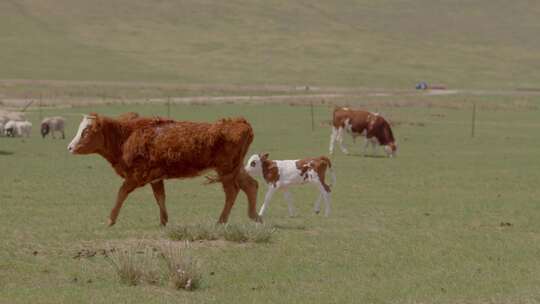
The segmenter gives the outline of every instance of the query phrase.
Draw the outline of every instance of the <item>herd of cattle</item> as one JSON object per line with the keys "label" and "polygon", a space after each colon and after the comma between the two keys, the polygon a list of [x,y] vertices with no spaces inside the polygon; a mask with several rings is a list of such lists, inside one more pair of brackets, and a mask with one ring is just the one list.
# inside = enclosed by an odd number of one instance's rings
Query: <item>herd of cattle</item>
{"label": "herd of cattle", "polygon": [[[254,132],[249,122],[243,118],[232,118],[222,119],[214,123],[178,121],[156,117],[152,118],[139,117],[137,113],[127,113],[115,118],[92,113],[83,117],[75,136],[68,146],[68,150],[73,154],[98,154],[108,161],[118,175],[124,179],[118,192],[115,204],[109,215],[109,226],[114,225],[124,202],[130,193],[136,189],[150,184],[160,212],[160,223],[165,226],[169,220],[165,202],[164,179],[196,177],[210,170],[216,171],[216,176],[208,177],[209,183],[221,183],[225,194],[225,203],[218,222],[226,223],[238,193],[242,190],[248,198],[248,215],[252,220],[260,222],[272,196],[279,189],[283,190],[289,205],[289,214],[294,216],[294,207],[288,190],[290,186],[309,183],[316,185],[320,192],[313,209],[318,214],[320,210],[320,202],[324,199],[326,205],[325,216],[330,213],[330,185],[325,181],[328,174],[334,185],[335,177],[330,159],[326,156],[314,157],[292,160],[270,160],[268,153],[252,155],[244,166],[243,161],[254,137]],[[330,154],[333,154],[334,142],[338,142],[342,151],[348,153],[347,149],[343,146],[343,132],[351,134],[355,138],[362,135],[366,140],[366,148],[369,143],[382,146],[389,157],[396,156],[397,144],[392,132],[390,123],[379,114],[337,106],[333,111],[332,131],[330,143]],[[253,177],[261,177],[268,186],[263,205],[257,214],[256,207],[258,183]]]}
{"label": "herd of cattle", "polygon": [[[321,200],[325,201],[325,216],[330,215],[330,185],[335,184],[335,176],[330,159],[326,156],[312,157],[294,160],[271,160],[268,153],[251,155],[244,167],[243,162],[254,137],[254,132],[249,122],[243,118],[222,119],[214,123],[201,123],[158,118],[144,118],[131,111],[114,118],[96,114],[84,115],[75,136],[67,148],[73,154],[99,154],[108,161],[118,175],[124,180],[118,192],[115,204],[109,216],[109,226],[114,225],[124,201],[133,190],[150,184],[159,209],[161,225],[167,225],[168,215],[165,203],[164,179],[196,177],[212,169],[218,175],[208,178],[209,183],[221,182],[225,195],[225,203],[219,219],[220,223],[226,223],[240,189],[248,198],[248,216],[255,221],[260,221],[274,193],[282,189],[292,217],[295,212],[289,188],[294,185],[314,184],[320,193],[314,205],[314,211],[319,214]],[[397,146],[389,121],[377,113],[336,106],[333,112],[332,127],[329,150],[332,155],[336,140],[343,153],[349,154],[343,143],[344,132],[349,133],[354,139],[359,136],[365,137],[365,150],[369,144],[382,146],[389,157],[396,156]],[[30,136],[32,125],[22,113],[0,112],[0,134],[13,137]],[[58,132],[64,140],[65,119],[61,117],[46,117],[40,124],[43,139],[50,133],[53,139]],[[256,207],[258,183],[253,177],[260,177],[268,186],[262,207],[257,214]],[[326,183],[327,175],[331,180],[330,184]]]}
{"label": "herd of cattle", "polygon": [[[30,137],[32,127],[32,123],[26,119],[24,113],[14,112],[10,112],[0,111],[0,135],[11,137]],[[52,138],[55,138],[55,132],[59,132],[63,140],[65,138],[64,127],[65,123],[65,119],[61,117],[47,117],[42,120],[40,127],[41,127],[41,134],[44,139],[50,132]]]}

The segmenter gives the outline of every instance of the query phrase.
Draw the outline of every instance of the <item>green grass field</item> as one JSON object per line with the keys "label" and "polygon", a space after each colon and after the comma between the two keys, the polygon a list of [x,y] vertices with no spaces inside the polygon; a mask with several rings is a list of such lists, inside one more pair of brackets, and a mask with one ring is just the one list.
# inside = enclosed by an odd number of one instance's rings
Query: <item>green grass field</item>
{"label": "green grass field", "polygon": [[[301,1],[193,0],[4,0],[0,2],[0,109],[21,110],[30,100],[37,101],[26,113],[35,126],[31,138],[0,138],[0,303],[307,303],[540,303],[540,225],[539,182],[540,40],[540,2],[521,0],[378,0]],[[328,154],[330,103],[357,106],[380,112],[392,120],[399,145],[398,158],[362,157],[362,141],[354,145],[349,137],[345,138],[354,155],[335,154],[332,158],[338,181],[333,190],[333,211],[328,219],[311,212],[318,191],[308,186],[292,190],[299,216],[290,218],[282,195],[275,195],[264,220],[274,230],[268,243],[213,241],[171,241],[159,224],[159,213],[150,188],[140,189],[130,195],[114,228],[105,227],[121,180],[99,156],[72,156],[65,149],[77,129],[82,113],[95,112],[112,115],[134,110],[146,116],[167,115],[166,98],[172,96],[171,117],[182,120],[212,121],[225,116],[245,116],[252,123],[256,136],[249,153],[267,152],[277,160]],[[99,253],[121,248],[153,247],[167,244],[182,248],[199,263],[202,280],[197,291],[178,291],[164,284],[128,286],[120,281],[109,258]],[[224,195],[219,185],[205,186],[203,178],[166,181],[170,224],[185,227],[212,227],[223,207]],[[61,115],[67,118],[67,140],[40,139],[38,128],[41,116]],[[246,198],[240,195],[229,220],[240,227],[249,227]],[[414,85],[421,80],[449,85],[448,96],[413,91]],[[471,138],[471,104],[477,103],[476,137]],[[311,125],[309,101],[315,104],[315,129]],[[260,187],[259,208],[266,189]],[[197,95],[201,100],[186,100]]]}
{"label": "green grass field", "polygon": [[[308,186],[292,189],[299,217],[289,219],[286,204],[281,195],[275,196],[264,220],[276,228],[270,243],[194,242],[188,251],[199,261],[202,273],[202,286],[194,292],[177,291],[165,286],[127,286],[120,283],[108,261],[102,256],[72,258],[83,249],[100,250],[145,241],[160,243],[168,240],[159,223],[158,210],[149,188],[139,189],[129,197],[115,226],[107,229],[106,220],[121,181],[99,156],[72,156],[65,150],[80,121],[80,113],[92,111],[114,115],[127,111],[137,111],[145,115],[164,115],[164,105],[116,106],[46,110],[42,115],[59,114],[68,117],[68,140],[41,139],[35,126],[31,139],[0,138],[0,167],[2,178],[0,185],[0,303],[307,303],[534,303],[540,301],[540,265],[538,258],[540,247],[539,162],[538,109],[488,107],[493,103],[485,99],[479,105],[475,138],[470,137],[471,107],[445,108],[444,103],[427,107],[379,107],[379,111],[400,124],[394,127],[400,149],[397,159],[362,157],[359,142],[351,150],[358,155],[345,156],[338,151],[332,159],[338,177],[333,192],[333,212],[329,218],[314,215],[311,208],[318,192]],[[172,106],[171,115],[177,119],[211,121],[223,116],[243,115],[252,122],[256,135],[250,153],[268,151],[276,160],[327,154],[330,129],[320,124],[330,117],[330,107],[315,107],[316,128],[312,133],[308,107],[284,105]],[[189,180],[166,182],[170,224],[194,224],[216,220],[224,203],[220,186],[203,186],[203,178]],[[234,223],[248,223],[246,198],[240,195],[229,220]],[[28,113],[34,126],[38,125],[38,112]],[[540,105],[540,99],[530,99],[531,104]],[[259,201],[266,188],[260,187]]]}

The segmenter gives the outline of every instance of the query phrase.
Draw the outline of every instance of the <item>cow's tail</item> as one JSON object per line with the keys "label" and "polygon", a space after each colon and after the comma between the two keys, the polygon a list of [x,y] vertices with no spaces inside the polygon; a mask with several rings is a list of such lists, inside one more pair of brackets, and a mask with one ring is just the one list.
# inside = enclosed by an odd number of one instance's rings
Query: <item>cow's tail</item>
{"label": "cow's tail", "polygon": [[344,109],[343,107],[339,106],[335,105],[337,106],[334,106],[332,118],[333,120],[332,125],[335,120],[336,114],[336,112],[337,112]]}

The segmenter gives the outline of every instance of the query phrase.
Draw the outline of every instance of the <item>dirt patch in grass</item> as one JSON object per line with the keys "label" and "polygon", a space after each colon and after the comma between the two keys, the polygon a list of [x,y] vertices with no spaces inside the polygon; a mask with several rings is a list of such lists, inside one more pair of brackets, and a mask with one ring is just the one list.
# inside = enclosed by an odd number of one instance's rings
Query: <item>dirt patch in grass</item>
{"label": "dirt patch in grass", "polygon": [[[73,259],[82,259],[98,257],[109,257],[120,248],[134,247],[141,248],[150,248],[154,251],[158,251],[159,248],[170,247],[181,249],[215,248],[223,248],[231,246],[248,246],[250,243],[239,243],[231,242],[221,239],[212,240],[180,241],[176,241],[165,239],[127,239],[123,240],[113,240],[105,241],[87,242],[77,245],[78,249],[73,249],[68,252]],[[141,250],[138,254],[144,254]]]}

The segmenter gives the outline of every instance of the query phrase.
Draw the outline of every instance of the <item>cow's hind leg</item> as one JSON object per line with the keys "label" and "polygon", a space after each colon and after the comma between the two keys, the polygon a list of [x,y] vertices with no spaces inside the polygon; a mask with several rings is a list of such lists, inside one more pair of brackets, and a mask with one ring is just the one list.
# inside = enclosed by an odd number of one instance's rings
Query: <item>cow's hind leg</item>
{"label": "cow's hind leg", "polygon": [[329,154],[333,154],[334,146],[336,139],[337,141],[338,132],[336,127],[334,126],[332,126],[332,132],[330,140],[329,150]]}
{"label": "cow's hind leg", "polygon": [[108,224],[109,226],[113,226],[115,223],[121,208],[128,195],[136,188],[136,186],[126,181],[124,181],[118,192],[115,206],[113,208],[111,211]]}
{"label": "cow's hind leg", "polygon": [[162,226],[166,226],[166,225],[168,221],[168,215],[165,202],[166,198],[164,184],[163,180],[161,180],[150,184],[151,185],[156,202],[160,210],[160,221]]}
{"label": "cow's hind leg", "polygon": [[253,220],[257,222],[261,222],[261,219],[257,213],[256,206],[257,199],[258,185],[257,181],[246,172],[242,169],[239,173],[238,178],[238,184],[241,190],[246,194],[248,201],[248,216]]}
{"label": "cow's hind leg", "polygon": [[218,221],[220,223],[227,223],[229,215],[237,196],[240,189],[239,185],[238,185],[234,179],[229,178],[229,179],[222,180],[222,184],[225,195],[225,203],[222,212]]}

